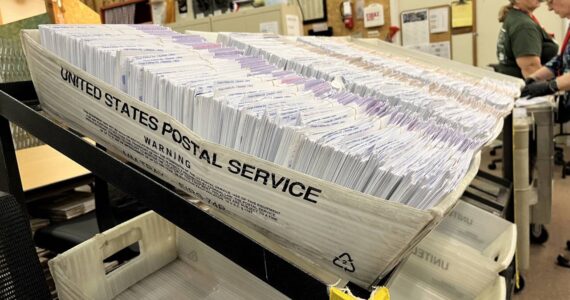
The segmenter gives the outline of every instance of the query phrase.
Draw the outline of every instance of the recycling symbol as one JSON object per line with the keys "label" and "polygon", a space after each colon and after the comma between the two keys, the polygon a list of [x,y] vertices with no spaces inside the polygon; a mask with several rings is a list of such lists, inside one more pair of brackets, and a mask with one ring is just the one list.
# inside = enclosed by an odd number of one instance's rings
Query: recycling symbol
{"label": "recycling symbol", "polygon": [[349,254],[345,252],[338,256],[333,260],[334,265],[338,267],[343,268],[346,272],[350,272],[350,273],[354,272],[356,268],[355,267],[352,259]]}

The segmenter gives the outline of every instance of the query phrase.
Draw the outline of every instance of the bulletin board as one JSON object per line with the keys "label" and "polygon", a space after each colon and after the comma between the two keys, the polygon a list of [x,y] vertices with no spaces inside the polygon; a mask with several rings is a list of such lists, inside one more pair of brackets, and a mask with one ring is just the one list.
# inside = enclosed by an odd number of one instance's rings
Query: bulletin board
{"label": "bulletin board", "polygon": [[[477,32],[477,0],[454,0],[451,2],[452,16],[452,30],[454,35],[468,34]],[[472,60],[474,65],[478,65],[477,58],[477,35],[473,33],[472,38],[472,50],[473,56]]]}
{"label": "bulletin board", "polygon": [[400,26],[401,30],[402,46],[425,52],[441,57],[451,59],[452,55],[452,48],[451,5],[441,5],[405,11],[400,14]]}
{"label": "bulletin board", "polygon": [[[305,36],[307,35],[309,30],[319,26],[330,27],[333,29],[334,36],[351,36],[365,38],[374,38],[385,39],[389,32],[389,28],[392,23],[390,17],[390,0],[355,0],[351,1],[354,20],[354,29],[349,29],[345,27],[339,8],[343,1],[344,0],[326,0],[327,21],[322,23],[308,24],[304,25]],[[371,4],[379,4],[383,6],[384,16],[384,26],[365,28],[363,17],[359,15],[358,7],[367,6]]]}

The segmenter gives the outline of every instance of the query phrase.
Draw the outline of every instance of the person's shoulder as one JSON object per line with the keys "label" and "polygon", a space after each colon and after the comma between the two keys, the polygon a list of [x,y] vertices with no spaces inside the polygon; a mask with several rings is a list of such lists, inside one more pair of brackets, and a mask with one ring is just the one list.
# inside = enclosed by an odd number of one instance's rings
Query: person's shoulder
{"label": "person's shoulder", "polygon": [[535,24],[533,20],[526,14],[520,11],[513,9],[511,9],[508,13],[505,18],[505,24],[514,24],[512,25],[519,24]]}
{"label": "person's shoulder", "polygon": [[505,20],[505,27],[509,29],[512,32],[522,30],[534,30],[538,31],[540,27],[529,17],[523,13],[519,12],[514,13],[510,13]]}

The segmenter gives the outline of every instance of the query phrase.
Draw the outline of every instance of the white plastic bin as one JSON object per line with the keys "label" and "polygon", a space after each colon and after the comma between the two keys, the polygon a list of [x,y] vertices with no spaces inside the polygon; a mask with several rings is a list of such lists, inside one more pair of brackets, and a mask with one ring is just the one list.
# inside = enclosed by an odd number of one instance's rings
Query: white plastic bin
{"label": "white plastic bin", "polygon": [[[153,212],[148,212],[133,219],[104,232],[58,256],[49,262],[50,270],[53,276],[60,299],[88,300],[93,299],[228,299],[287,299],[284,295],[218,253]],[[105,275],[103,259],[138,241],[141,254],[110,273]]]}
{"label": "white plastic bin", "polygon": [[389,286],[394,299],[500,299],[495,292],[487,292],[497,281],[499,272],[507,268],[512,260],[516,247],[516,229],[515,225],[465,202],[460,201],[449,216],[413,250],[412,254],[404,264]]}
{"label": "white plastic bin", "polygon": [[[392,300],[406,300],[410,299],[419,300],[427,299],[432,300],[442,300],[453,299],[455,298],[450,298],[445,294],[440,294],[439,291],[433,289],[429,286],[421,282],[418,282],[411,278],[403,274],[401,274],[390,288],[390,296]],[[501,300],[506,299],[507,292],[506,289],[506,282],[504,277],[498,276],[493,283],[484,290],[480,295],[475,298],[475,300]]]}

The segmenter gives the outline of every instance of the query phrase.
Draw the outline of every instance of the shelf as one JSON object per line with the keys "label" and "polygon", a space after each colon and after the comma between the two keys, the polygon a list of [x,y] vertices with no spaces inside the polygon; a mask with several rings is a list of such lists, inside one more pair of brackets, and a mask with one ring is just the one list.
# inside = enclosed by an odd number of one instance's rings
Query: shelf
{"label": "shelf", "polygon": [[79,177],[83,177],[90,174],[88,170],[82,167],[47,145],[38,146],[23,149],[15,151],[17,159],[24,192],[28,192],[34,190],[44,188],[50,185],[59,183]]}
{"label": "shelf", "polygon": [[[167,184],[126,164],[82,139],[80,135],[61,127],[19,100],[19,91],[29,94],[21,97],[30,100],[29,90],[33,90],[32,82],[16,83],[19,89],[12,85],[1,86],[0,97],[0,174],[9,174],[7,178],[0,177],[0,190],[4,190],[14,195],[23,204],[24,198],[14,156],[14,151],[7,121],[13,122],[99,177],[136,198],[143,204],[262,280],[266,282],[285,295],[294,299],[328,299],[326,285],[245,237],[238,232],[191,204],[183,197],[168,188]],[[352,292],[358,294],[368,293],[349,283]],[[28,104],[37,103],[29,100]],[[5,92],[10,91],[11,95]]]}

